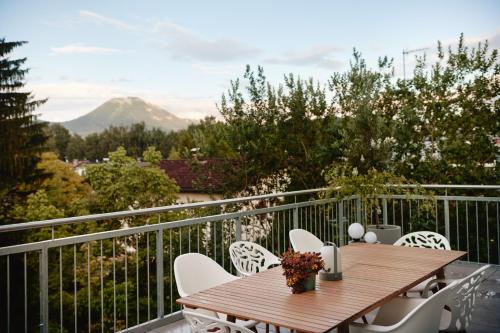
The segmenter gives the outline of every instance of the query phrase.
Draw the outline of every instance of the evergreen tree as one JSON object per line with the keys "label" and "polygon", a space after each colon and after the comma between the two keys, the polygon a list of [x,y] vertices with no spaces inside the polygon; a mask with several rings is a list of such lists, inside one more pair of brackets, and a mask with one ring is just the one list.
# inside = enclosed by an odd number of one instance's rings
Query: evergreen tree
{"label": "evergreen tree", "polygon": [[37,115],[33,112],[46,100],[35,100],[31,92],[21,91],[25,84],[24,79],[29,70],[21,67],[26,63],[26,58],[12,59],[8,56],[15,49],[26,42],[6,42],[5,39],[0,39],[0,199],[4,199],[7,194],[13,190],[18,183],[32,180],[37,177],[36,166],[38,162],[46,140],[44,132],[45,124],[37,120]]}

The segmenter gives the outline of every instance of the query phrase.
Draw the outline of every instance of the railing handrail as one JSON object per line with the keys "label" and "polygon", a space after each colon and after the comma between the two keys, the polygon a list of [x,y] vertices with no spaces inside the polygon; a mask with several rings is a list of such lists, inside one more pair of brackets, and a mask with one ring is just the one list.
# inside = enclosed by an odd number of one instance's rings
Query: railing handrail
{"label": "railing handrail", "polygon": [[181,204],[177,204],[166,206],[139,209],[87,215],[29,222],[19,223],[0,226],[0,233],[54,226],[92,221],[107,220],[135,216],[154,214],[197,208],[217,206],[251,201],[265,199],[307,194],[320,192],[326,190],[326,188],[311,189],[287,192],[282,192],[260,195],[236,198],[206,201],[193,203]]}
{"label": "railing handrail", "polygon": [[[320,188],[286,192],[282,192],[260,195],[200,202],[165,206],[113,212],[87,215],[54,219],[10,224],[0,226],[0,233],[12,232],[23,230],[72,224],[93,221],[108,220],[127,217],[154,214],[205,207],[210,207],[258,200],[307,194],[322,192],[329,188]],[[393,184],[389,186],[405,188],[413,188],[419,186],[423,188],[434,189],[471,189],[494,190],[500,190],[500,185],[465,185],[443,184],[424,184],[420,185],[408,184],[403,184],[399,185]]]}

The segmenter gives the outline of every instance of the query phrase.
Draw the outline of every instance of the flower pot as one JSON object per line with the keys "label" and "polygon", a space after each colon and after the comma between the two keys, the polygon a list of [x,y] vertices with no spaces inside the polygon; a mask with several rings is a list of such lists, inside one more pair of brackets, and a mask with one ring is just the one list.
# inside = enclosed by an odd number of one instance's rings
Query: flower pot
{"label": "flower pot", "polygon": [[396,225],[379,225],[377,229],[377,225],[367,225],[367,231],[372,231],[377,235],[377,239],[380,243],[384,244],[388,244],[393,245],[401,236],[401,227]]}
{"label": "flower pot", "polygon": [[304,291],[308,291],[315,290],[316,278],[316,273],[311,273],[308,278],[303,281],[303,283]]}

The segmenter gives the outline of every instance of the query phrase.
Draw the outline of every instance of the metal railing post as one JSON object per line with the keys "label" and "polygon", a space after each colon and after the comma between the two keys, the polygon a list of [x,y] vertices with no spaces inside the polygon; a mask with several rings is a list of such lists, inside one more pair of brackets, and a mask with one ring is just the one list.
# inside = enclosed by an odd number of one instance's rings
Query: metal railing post
{"label": "metal railing post", "polygon": [[342,199],[339,203],[339,215],[338,213],[339,219],[339,240],[340,246],[344,245],[344,216],[343,201]]}
{"label": "metal railing post", "polygon": [[361,205],[361,201],[359,197],[357,197],[356,200],[356,221],[354,222],[361,223],[362,223],[362,218]]}
{"label": "metal railing post", "polygon": [[298,229],[299,228],[298,215],[298,209],[296,206],[293,210],[293,227],[294,229]]}
{"label": "metal railing post", "polygon": [[235,221],[235,240],[237,241],[241,241],[242,239],[242,228],[241,219],[239,216]]}
{"label": "metal railing post", "polygon": [[386,225],[388,224],[387,203],[387,199],[385,198],[383,198],[382,202],[383,204],[383,208],[382,206],[383,212],[383,224]]}
{"label": "metal railing post", "polygon": [[449,201],[448,199],[444,199],[443,204],[444,202],[444,214],[445,232],[445,236],[450,242],[450,226],[449,205]]}
{"label": "metal railing post", "polygon": [[40,265],[39,279],[40,287],[40,328],[42,333],[48,333],[49,331],[48,323],[49,319],[48,298],[48,250],[46,247],[41,250],[40,255],[39,261]]}
{"label": "metal railing post", "polygon": [[164,314],[164,295],[163,266],[164,262],[163,257],[163,230],[161,229],[156,231],[156,269],[157,291],[157,317],[162,318]]}

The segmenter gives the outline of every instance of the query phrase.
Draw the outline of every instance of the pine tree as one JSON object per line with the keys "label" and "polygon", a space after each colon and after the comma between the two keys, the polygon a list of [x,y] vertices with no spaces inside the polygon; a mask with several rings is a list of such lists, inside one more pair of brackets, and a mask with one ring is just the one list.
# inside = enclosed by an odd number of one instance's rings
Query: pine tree
{"label": "pine tree", "polygon": [[31,182],[37,177],[36,166],[47,138],[44,134],[45,123],[38,121],[34,110],[42,104],[47,100],[35,100],[31,92],[22,91],[25,84],[24,79],[29,70],[22,67],[26,61],[26,58],[16,59],[11,59],[10,54],[15,48],[27,43],[20,41],[8,42],[0,38],[0,198],[4,198],[6,194],[12,191],[19,182]]}

